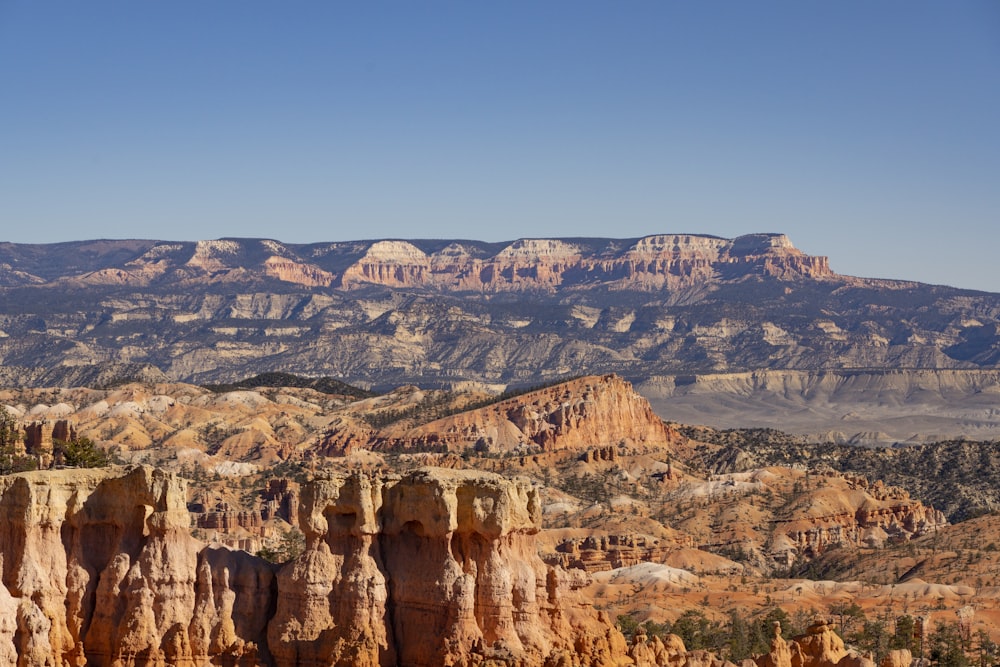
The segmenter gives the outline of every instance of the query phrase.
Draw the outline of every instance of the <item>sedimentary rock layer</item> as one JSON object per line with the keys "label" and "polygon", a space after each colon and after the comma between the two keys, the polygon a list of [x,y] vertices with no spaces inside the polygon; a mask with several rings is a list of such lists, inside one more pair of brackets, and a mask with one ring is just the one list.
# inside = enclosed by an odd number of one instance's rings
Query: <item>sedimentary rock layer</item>
{"label": "sedimentary rock layer", "polygon": [[541,512],[537,491],[528,483],[483,473],[422,469],[401,478],[358,475],[321,479],[304,487],[299,520],[306,535],[306,550],[281,569],[246,553],[206,547],[189,535],[183,480],[153,468],[137,468],[121,476],[91,471],[34,472],[0,478],[0,554],[3,562],[0,592],[0,662],[27,664],[122,665],[428,665],[468,664],[496,654],[528,666],[573,658],[571,664],[596,665],[626,653],[624,641],[608,620],[574,598],[568,578],[541,562],[534,543]]}
{"label": "sedimentary rock layer", "polygon": [[630,383],[614,375],[583,377],[412,427],[392,425],[381,429],[367,428],[352,422],[336,423],[323,437],[322,448],[326,453],[337,454],[359,447],[383,450],[416,450],[439,449],[460,452],[468,448],[483,452],[508,452],[519,449],[527,451],[583,450],[597,446],[638,445],[664,447],[681,438],[655,414],[646,399],[634,391]]}
{"label": "sedimentary rock layer", "polygon": [[751,234],[732,239],[690,234],[663,234],[634,239],[525,239],[497,244],[468,241],[419,241],[385,240],[289,246],[272,240],[231,239],[190,242],[138,241],[111,241],[43,246],[0,244],[0,286],[36,285],[58,280],[95,285],[150,285],[165,281],[209,279],[213,282],[237,282],[266,277],[310,287],[333,287],[350,289],[373,284],[391,287],[434,287],[452,290],[497,291],[545,290],[594,282],[639,289],[675,288],[701,282],[719,272],[764,274],[787,278],[832,276],[826,258],[804,255],[783,234]]}

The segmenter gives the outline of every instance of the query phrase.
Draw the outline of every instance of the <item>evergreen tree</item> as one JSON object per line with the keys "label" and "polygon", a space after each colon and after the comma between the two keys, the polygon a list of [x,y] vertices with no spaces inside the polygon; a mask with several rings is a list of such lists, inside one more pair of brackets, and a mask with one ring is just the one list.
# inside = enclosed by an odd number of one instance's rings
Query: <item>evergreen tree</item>
{"label": "evergreen tree", "polygon": [[1000,646],[990,638],[989,633],[983,629],[979,629],[976,634],[976,639],[977,659],[978,667],[994,667],[1000,658]]}
{"label": "evergreen tree", "polygon": [[732,662],[737,663],[753,656],[755,639],[751,626],[736,610],[730,612],[728,629],[729,637],[727,643],[727,658]]}
{"label": "evergreen tree", "polygon": [[894,633],[889,642],[889,649],[906,649],[910,650],[912,654],[916,655],[918,642],[915,636],[916,623],[913,617],[908,615],[904,615],[896,620]]}
{"label": "evergreen tree", "polygon": [[963,641],[957,623],[939,623],[934,631],[928,638],[929,657],[931,662],[942,667],[970,667],[970,662],[963,651]]}
{"label": "evergreen tree", "polygon": [[111,462],[109,455],[88,438],[84,437],[69,441],[53,440],[54,453],[61,454],[63,464],[70,467],[91,468],[108,466]]}
{"label": "evergreen tree", "polygon": [[33,469],[38,466],[33,458],[19,454],[17,445],[21,438],[21,434],[14,416],[4,406],[0,406],[0,474],[6,474]]}
{"label": "evergreen tree", "polygon": [[890,636],[887,629],[885,618],[879,618],[870,620],[865,620],[860,630],[850,638],[863,652],[871,652],[875,659],[878,664],[888,651],[890,640]]}

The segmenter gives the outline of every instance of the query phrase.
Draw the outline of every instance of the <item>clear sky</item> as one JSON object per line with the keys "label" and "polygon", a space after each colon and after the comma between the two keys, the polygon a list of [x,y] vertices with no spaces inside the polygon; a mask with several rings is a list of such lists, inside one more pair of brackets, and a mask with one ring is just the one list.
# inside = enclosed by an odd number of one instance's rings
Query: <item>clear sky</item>
{"label": "clear sky", "polygon": [[830,255],[832,269],[848,274],[911,279],[1000,292],[1000,3],[993,1],[626,1],[378,2],[207,0],[44,1],[0,0],[0,241],[50,242],[102,237],[190,240],[237,236],[307,242],[386,237],[505,239],[566,236],[629,237],[661,232],[703,233],[729,237],[752,232],[785,232],[806,253]]}

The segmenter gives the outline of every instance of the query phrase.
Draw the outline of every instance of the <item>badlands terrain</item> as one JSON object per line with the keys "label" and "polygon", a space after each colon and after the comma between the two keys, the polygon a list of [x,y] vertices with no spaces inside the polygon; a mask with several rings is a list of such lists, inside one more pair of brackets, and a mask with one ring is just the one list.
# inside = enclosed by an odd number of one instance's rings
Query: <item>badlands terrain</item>
{"label": "badlands terrain", "polygon": [[[759,666],[904,664],[915,658],[945,664],[994,659],[1000,625],[1000,517],[988,471],[998,466],[995,443],[970,441],[874,450],[818,445],[776,430],[726,431],[662,421],[630,383],[614,375],[588,376],[507,393],[403,387],[377,395],[332,381],[271,374],[236,384],[127,383],[103,389],[7,389],[0,398],[18,425],[17,460],[48,464],[62,437],[95,442],[118,461],[101,469],[54,468],[0,476],[0,655],[11,664],[484,665],[720,665],[754,659]],[[970,474],[950,505],[942,470],[985,471],[978,486]],[[909,487],[883,479],[890,470]],[[915,465],[901,465],[912,448]]]}
{"label": "badlands terrain", "polygon": [[995,437],[1000,421],[995,406],[1000,384],[1000,296],[949,287],[839,275],[825,257],[805,255],[782,234],[754,234],[731,239],[689,234],[666,234],[630,239],[528,239],[499,243],[464,240],[383,240],[297,245],[264,239],[231,239],[191,242],[97,240],[43,245],[0,244],[0,386],[106,386],[125,378],[145,381],[228,382],[267,370],[330,377],[382,391],[409,384],[427,388],[460,388],[471,382],[486,390],[525,386],[573,375],[615,373],[633,382],[663,418],[727,428],[781,424],[782,429],[836,442],[883,443]]}

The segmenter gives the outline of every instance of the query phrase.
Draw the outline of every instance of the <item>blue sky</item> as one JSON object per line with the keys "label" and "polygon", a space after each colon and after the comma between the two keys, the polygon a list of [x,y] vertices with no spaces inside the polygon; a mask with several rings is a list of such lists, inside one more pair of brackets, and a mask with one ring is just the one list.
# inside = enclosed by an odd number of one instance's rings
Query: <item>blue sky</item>
{"label": "blue sky", "polygon": [[220,0],[137,2],[0,0],[0,241],[49,242],[101,237],[185,240],[238,236],[305,242],[383,237],[508,239],[545,236],[639,236],[663,231],[729,235],[784,231],[805,252],[829,255],[833,269],[848,274],[911,279],[1000,292],[1000,3],[959,1],[717,2],[264,2]]}

